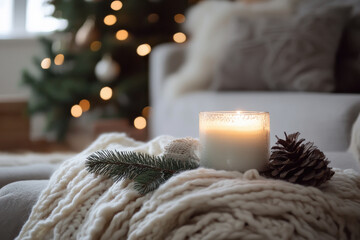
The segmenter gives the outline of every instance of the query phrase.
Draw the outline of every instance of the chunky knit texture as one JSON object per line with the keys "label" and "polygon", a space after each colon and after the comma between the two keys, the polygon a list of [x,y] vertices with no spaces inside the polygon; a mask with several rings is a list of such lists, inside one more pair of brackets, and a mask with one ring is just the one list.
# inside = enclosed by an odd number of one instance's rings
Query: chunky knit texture
{"label": "chunky knit texture", "polygon": [[360,112],[357,118],[357,119],[353,125],[352,130],[350,148],[349,146],[349,151],[353,153],[356,158],[360,161]]}
{"label": "chunky knit texture", "polygon": [[115,183],[110,179],[90,174],[85,170],[84,163],[88,155],[99,149],[112,149],[145,152],[156,155],[163,154],[165,146],[174,138],[163,136],[146,143],[136,142],[121,134],[108,134],[102,136],[83,152],[62,164],[52,176],[47,187],[42,193],[29,218],[17,239],[153,239],[234,239],[360,239],[360,176],[352,170],[337,170],[332,179],[320,188],[306,187],[277,180],[266,179],[260,176],[256,170],[250,170],[244,173],[214,170],[201,168],[181,173],[171,178],[157,190],[144,196],[139,195],[133,188],[133,182],[125,180]]}
{"label": "chunky knit texture", "polygon": [[192,160],[198,162],[200,161],[199,156],[198,158],[199,152],[199,141],[196,139],[188,137],[189,138],[182,138],[174,140],[168,144],[165,148],[164,156],[174,159],[185,161],[188,160]]}

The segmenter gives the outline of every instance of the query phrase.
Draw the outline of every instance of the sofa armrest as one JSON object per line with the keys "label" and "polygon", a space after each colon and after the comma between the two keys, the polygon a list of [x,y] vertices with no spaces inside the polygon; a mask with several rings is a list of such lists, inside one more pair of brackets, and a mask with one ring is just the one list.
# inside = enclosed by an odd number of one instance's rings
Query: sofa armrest
{"label": "sofa armrest", "polygon": [[48,183],[48,180],[32,180],[30,181],[20,181],[9,184],[4,187],[0,189],[0,235],[2,240],[9,240],[14,239],[19,233],[23,225],[28,218],[31,212],[32,208],[36,202],[42,190],[45,189]]}
{"label": "sofa armrest", "polygon": [[52,174],[56,169],[59,166],[56,164],[30,164],[32,165],[20,166],[12,166],[0,167],[0,189],[4,186],[13,182],[25,180],[36,180],[49,179]]}
{"label": "sofa armrest", "polygon": [[163,83],[168,76],[176,71],[182,64],[184,60],[186,44],[165,43],[167,44],[162,44],[155,47],[150,56],[150,97],[151,95],[150,101],[151,105],[156,105],[156,103],[161,97]]}

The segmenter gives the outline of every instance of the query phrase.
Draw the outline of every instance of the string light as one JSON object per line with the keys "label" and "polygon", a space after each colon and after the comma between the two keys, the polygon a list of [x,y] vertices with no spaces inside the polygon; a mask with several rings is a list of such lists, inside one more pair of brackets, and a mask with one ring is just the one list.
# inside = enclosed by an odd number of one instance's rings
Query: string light
{"label": "string light", "polygon": [[54,64],[57,65],[62,65],[64,61],[64,55],[62,54],[57,54],[54,59]]}
{"label": "string light", "polygon": [[129,32],[123,29],[118,31],[117,30],[116,37],[117,39],[122,41],[127,39],[129,34],[127,33]]}
{"label": "string light", "polygon": [[159,19],[159,15],[156,13],[152,13],[148,15],[147,19],[149,23],[156,23]]}
{"label": "string light", "polygon": [[122,2],[117,0],[116,0],[112,2],[110,6],[114,11],[116,11],[120,10],[123,6]]}
{"label": "string light", "polygon": [[74,105],[73,105],[71,109],[71,115],[76,118],[80,117],[82,114],[82,107],[81,109],[80,105],[76,105],[78,104]]}
{"label": "string light", "polygon": [[113,92],[111,88],[109,87],[103,87],[100,92],[100,95],[101,99],[105,100],[109,100],[112,96]]}
{"label": "string light", "polygon": [[100,50],[100,49],[102,45],[100,41],[93,41],[90,45],[90,47],[91,51],[95,51],[93,52]]}
{"label": "string light", "polygon": [[148,118],[151,110],[151,107],[149,106],[147,106],[143,108],[142,111],[142,116],[146,118]]}
{"label": "string light", "polygon": [[49,58],[44,58],[41,62],[41,68],[45,69],[49,69],[51,65],[51,59]]}
{"label": "string light", "polygon": [[186,19],[184,15],[182,14],[177,14],[174,16],[174,20],[175,22],[180,24],[181,23],[185,22],[185,18]]}
{"label": "string light", "polygon": [[173,35],[173,40],[177,43],[182,43],[186,41],[186,35],[184,33],[180,32],[176,33]]}
{"label": "string light", "polygon": [[145,56],[149,54],[151,51],[151,46],[149,44],[145,43],[146,44],[142,44],[138,46],[136,52],[137,50],[137,54],[141,56]]}
{"label": "string light", "polygon": [[87,112],[90,108],[90,102],[86,99],[82,99],[79,103],[80,106],[83,112]]}
{"label": "string light", "polygon": [[115,24],[117,20],[115,16],[113,15],[107,15],[104,19],[104,23],[109,26],[113,25]]}
{"label": "string light", "polygon": [[134,127],[137,129],[141,130],[145,128],[147,124],[146,119],[144,117],[140,116],[136,118],[135,117],[134,123]]}

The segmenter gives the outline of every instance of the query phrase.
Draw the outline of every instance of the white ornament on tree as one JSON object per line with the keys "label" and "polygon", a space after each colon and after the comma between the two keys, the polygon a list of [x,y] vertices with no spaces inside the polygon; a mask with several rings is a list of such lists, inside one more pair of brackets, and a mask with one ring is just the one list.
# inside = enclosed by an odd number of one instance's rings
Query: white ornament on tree
{"label": "white ornament on tree", "polygon": [[95,74],[98,79],[102,82],[109,82],[115,79],[120,73],[120,66],[117,62],[112,59],[111,55],[107,54],[105,55],[104,55],[102,59],[96,64],[95,69]]}
{"label": "white ornament on tree", "polygon": [[95,25],[95,19],[93,16],[89,16],[84,23],[77,32],[75,37],[75,41],[76,45],[83,47],[85,47],[89,45],[98,38],[98,32]]}

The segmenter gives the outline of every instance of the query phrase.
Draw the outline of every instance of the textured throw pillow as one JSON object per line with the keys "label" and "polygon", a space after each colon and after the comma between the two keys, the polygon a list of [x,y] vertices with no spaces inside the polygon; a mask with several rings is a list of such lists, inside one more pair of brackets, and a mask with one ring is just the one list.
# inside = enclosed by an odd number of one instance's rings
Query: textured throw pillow
{"label": "textured throw pillow", "polygon": [[336,52],[344,25],[350,14],[351,7],[338,6],[318,9],[303,13],[299,13],[292,17],[288,17],[248,19],[240,18],[235,22],[238,30],[233,39],[229,44],[215,72],[213,87],[218,90],[267,90],[308,91],[333,91],[335,86],[334,73],[334,65]]}
{"label": "textured throw pillow", "polygon": [[267,23],[272,22],[262,17],[254,18],[248,18],[240,17],[232,23],[229,41],[222,56],[218,63],[213,77],[212,88],[216,90],[268,90],[268,86],[262,77],[259,71],[264,63],[264,57],[267,52],[266,38],[263,39],[262,32]]}

